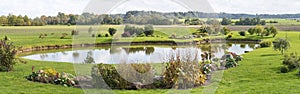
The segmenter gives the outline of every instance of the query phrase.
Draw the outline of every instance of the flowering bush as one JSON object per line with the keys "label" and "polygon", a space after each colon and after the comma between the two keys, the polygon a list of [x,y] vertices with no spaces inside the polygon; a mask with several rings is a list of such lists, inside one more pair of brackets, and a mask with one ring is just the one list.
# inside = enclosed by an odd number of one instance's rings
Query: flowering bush
{"label": "flowering bush", "polygon": [[[47,69],[36,71],[38,72],[33,72],[28,76],[26,76],[26,79],[32,81],[37,82],[48,83],[60,85],[70,87],[74,86],[79,83],[73,79],[76,77],[71,74],[67,73],[59,73],[55,70],[51,68],[47,68]],[[32,67],[32,71],[34,68],[35,67]]]}
{"label": "flowering bush", "polygon": [[212,71],[211,64],[206,64],[202,67],[202,71],[204,74],[208,74]]}
{"label": "flowering bush", "polygon": [[234,59],[230,58],[226,58],[226,60],[225,67],[228,68],[234,67],[238,66],[238,64]]}

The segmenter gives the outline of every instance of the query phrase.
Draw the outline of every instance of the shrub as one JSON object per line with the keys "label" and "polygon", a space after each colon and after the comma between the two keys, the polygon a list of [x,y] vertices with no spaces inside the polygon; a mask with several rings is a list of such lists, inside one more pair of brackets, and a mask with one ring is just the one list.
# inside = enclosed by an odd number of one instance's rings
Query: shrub
{"label": "shrub", "polygon": [[97,37],[101,37],[101,33],[100,35],[99,33]]}
{"label": "shrub", "polygon": [[[122,64],[120,68],[121,68],[122,71],[118,71],[115,65],[105,64],[99,64],[95,66],[93,66],[91,75],[92,73],[93,80],[97,88],[103,88],[103,84],[104,84],[106,83],[110,88],[115,89],[132,89],[132,87],[133,81],[129,81],[131,80],[135,80],[136,82],[140,82],[142,83],[153,80],[153,74],[151,65],[147,64]],[[123,79],[125,78],[130,78],[128,79]],[[104,79],[105,83],[103,83],[103,81]],[[132,68],[133,70],[129,69]],[[144,75],[146,74],[147,76]],[[146,73],[147,72],[149,73]]]}
{"label": "shrub", "polygon": [[117,31],[117,29],[113,28],[109,28],[108,31],[111,36],[113,36]]}
{"label": "shrub", "polygon": [[[130,34],[129,35],[128,37],[135,34],[138,35],[139,35],[143,34],[145,30],[144,29],[144,28],[135,27],[135,26],[126,25],[124,29],[124,35],[126,32]],[[126,34],[126,36],[127,36],[127,35]]]}
{"label": "shrub", "polygon": [[31,72],[33,73],[25,77],[27,78],[25,79],[35,82],[47,83],[60,85],[68,87],[70,87],[74,86],[78,84],[78,81],[75,80],[75,76],[71,75],[73,74],[67,73],[58,73],[55,69],[49,68],[47,68],[43,70],[39,70],[38,72]]}
{"label": "shrub", "polygon": [[249,34],[252,35],[255,33],[255,28],[249,28],[248,31]]}
{"label": "shrub", "polygon": [[95,33],[94,35],[93,33],[91,37],[96,37]]}
{"label": "shrub", "polygon": [[277,50],[281,52],[281,54],[284,54],[284,51],[288,50],[288,49],[290,46],[290,44],[288,40],[286,39],[279,38],[274,41],[272,42],[274,43],[273,46],[274,50]]}
{"label": "shrub", "polygon": [[26,63],[27,62],[23,61],[20,59],[16,57],[17,51],[16,46],[14,46],[12,42],[9,42],[5,40],[0,40],[0,71],[5,71],[7,72],[13,70],[14,66],[18,61],[22,63]]}
{"label": "shrub", "polygon": [[137,37],[145,37],[147,35],[144,34],[140,34],[142,35],[137,35]]}
{"label": "shrub", "polygon": [[105,37],[109,37],[109,34],[105,34]]}
{"label": "shrub", "polygon": [[300,64],[300,59],[299,55],[298,57],[296,53],[292,53],[289,55],[285,55],[285,57],[283,63],[285,65],[291,70],[298,68],[299,68]]}
{"label": "shrub", "polygon": [[71,33],[71,35],[79,35],[79,31],[75,30],[72,30]]}
{"label": "shrub", "polygon": [[273,43],[270,41],[263,41],[260,43],[260,47],[264,48],[267,47],[271,47]]}
{"label": "shrub", "polygon": [[39,37],[41,39],[43,39],[45,37],[44,34],[40,34]]}
{"label": "shrub", "polygon": [[245,31],[241,31],[239,32],[240,36],[246,36],[246,32]]}
{"label": "shrub", "polygon": [[221,33],[224,35],[226,35],[230,33],[232,31],[226,27],[224,27],[221,29]]}
{"label": "shrub", "polygon": [[211,64],[206,64],[201,68],[203,69],[201,69],[204,74],[210,74],[211,70],[212,72]]}
{"label": "shrub", "polygon": [[225,38],[228,39],[232,38],[232,35],[230,34]]}
{"label": "shrub", "polygon": [[230,58],[226,58],[225,65],[226,68],[229,68],[238,66],[238,64],[234,59]]}
{"label": "shrub", "polygon": [[129,32],[124,32],[122,35],[122,37],[130,37],[131,36]]}
{"label": "shrub", "polygon": [[270,29],[270,33],[273,34],[273,37],[277,37],[275,36],[279,33],[277,28],[273,26],[271,26]]}
{"label": "shrub", "polygon": [[239,55],[237,56],[236,56],[235,60],[238,64],[238,62],[243,60],[243,57]]}
{"label": "shrub", "polygon": [[206,79],[206,75],[200,70],[202,70],[202,66],[198,63],[197,56],[197,54],[194,58],[189,54],[188,53],[184,59],[181,59],[180,55],[179,54],[175,55],[178,57],[174,58],[172,55],[167,63],[165,72],[163,74],[164,79],[163,82],[162,87],[165,88],[172,88],[174,87],[179,89],[183,89],[192,88],[196,86],[199,86],[204,84]]}
{"label": "shrub", "polygon": [[4,41],[9,41],[10,40],[6,35],[4,38]]}
{"label": "shrub", "polygon": [[288,73],[289,72],[289,68],[286,66],[282,66],[280,69],[281,73]]}
{"label": "shrub", "polygon": [[60,39],[64,39],[68,34],[66,33],[62,33],[61,37],[60,38]]}
{"label": "shrub", "polygon": [[146,25],[144,28],[144,33],[146,36],[153,35],[154,31],[154,29],[152,25]]}
{"label": "shrub", "polygon": [[178,38],[177,37],[176,34],[172,34],[169,38],[174,39]]}

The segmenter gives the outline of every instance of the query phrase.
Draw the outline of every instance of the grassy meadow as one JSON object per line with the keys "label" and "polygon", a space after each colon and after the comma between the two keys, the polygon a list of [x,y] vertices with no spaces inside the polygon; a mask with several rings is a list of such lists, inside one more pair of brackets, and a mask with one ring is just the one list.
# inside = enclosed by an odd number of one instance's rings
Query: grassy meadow
{"label": "grassy meadow", "polygon": [[[233,68],[224,71],[223,77],[218,86],[216,93],[221,94],[271,94],[275,93],[282,94],[293,94],[300,93],[300,79],[298,75],[298,71],[295,71],[287,73],[280,73],[280,66],[282,66],[283,55],[278,51],[274,51],[273,48],[261,48],[249,53],[243,54],[244,60],[240,62],[240,66]],[[88,37],[89,35],[87,32],[89,26],[43,26],[41,27],[0,27],[0,38],[2,38],[6,35],[18,46],[26,48],[37,46],[52,45],[60,45],[71,44],[74,42],[72,37],[69,35],[64,39],[60,39],[61,33],[66,33],[70,34],[71,30],[76,28],[80,30],[82,36],[74,37],[80,42],[95,42],[97,43],[110,42],[115,38],[103,36],[107,33],[107,29],[111,27],[117,28],[118,30],[117,36],[123,33],[122,26],[100,26],[100,28],[93,33],[100,34],[104,37],[96,38]],[[58,62],[50,62],[42,61],[26,60],[28,64],[16,64],[14,71],[8,72],[0,72],[0,93],[10,93],[34,94],[38,93],[69,94],[78,94],[87,93],[83,90],[78,88],[65,87],[57,85],[38,83],[29,81],[24,78],[32,72],[30,67],[34,66],[38,69],[46,67],[51,67],[61,72],[67,72],[75,74],[74,67],[79,68],[88,68],[92,65],[87,65],[83,66],[79,64],[64,63]],[[172,40],[168,38],[171,34],[182,35],[188,34],[196,31],[196,28],[169,28],[157,27],[153,37],[122,38],[117,40],[118,42],[129,41],[151,41]],[[271,37],[266,37],[262,38],[259,36],[254,35],[240,36],[237,31],[233,31],[233,38],[238,39],[252,39],[273,40],[277,38],[281,38],[287,35],[288,39],[291,43],[291,47],[287,53],[295,52],[300,53],[299,46],[300,48],[300,33],[295,31],[288,31],[290,32],[281,31],[275,38]],[[149,90],[113,90],[113,92],[123,94],[144,94],[175,93],[186,92],[186,90],[171,90],[151,89]],[[203,90],[210,86],[204,86],[192,89],[189,93],[196,94],[202,93]],[[102,90],[88,89],[88,92],[105,92]],[[38,38],[40,34],[47,34],[48,36],[43,39]],[[25,54],[20,54],[20,56],[27,55]],[[55,33],[52,36],[51,33]],[[94,28],[99,28],[95,26]]]}
{"label": "grassy meadow", "polygon": [[[180,37],[187,35],[191,35],[193,32],[197,32],[195,28],[185,28],[187,27],[175,28],[161,27],[155,28],[156,30],[153,37],[145,37],[125,38],[121,38],[121,35],[124,31],[124,26],[114,25],[92,26],[93,28],[93,32],[92,34],[95,34],[95,37],[91,37],[91,34],[88,33],[88,30],[90,26],[67,26],[63,25],[65,26],[38,26],[30,27],[32,26],[26,27],[27,26],[17,27],[0,27],[0,38],[4,38],[4,36],[8,36],[8,38],[18,46],[22,46],[23,48],[27,48],[39,46],[54,45],[60,45],[86,43],[108,43],[112,41],[117,42],[129,42],[134,41],[132,42],[153,41],[165,41],[172,40],[168,38],[173,34],[178,35],[176,36]],[[110,27],[115,28],[118,30],[114,37],[105,37],[105,34],[108,34],[108,28],[112,28]],[[73,38],[71,35],[71,31],[75,29],[80,30],[79,35]],[[62,35],[62,33],[66,33],[69,35],[64,38],[65,39],[59,39]],[[47,36],[43,38],[38,38],[42,34],[47,34]],[[98,37],[98,34],[101,34],[101,37]],[[189,41],[191,40],[186,40]]]}

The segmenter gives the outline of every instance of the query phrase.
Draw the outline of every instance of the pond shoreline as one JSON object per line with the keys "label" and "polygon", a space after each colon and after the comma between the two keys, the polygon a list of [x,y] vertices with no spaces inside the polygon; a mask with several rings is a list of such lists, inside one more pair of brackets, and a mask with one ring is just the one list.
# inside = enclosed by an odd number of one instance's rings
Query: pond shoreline
{"label": "pond shoreline", "polygon": [[26,48],[18,50],[18,54],[20,53],[36,51],[50,50],[57,49],[67,49],[74,48],[91,47],[109,46],[114,45],[134,45],[168,45],[172,46],[193,45],[197,45],[213,43],[227,43],[225,42],[234,43],[257,43],[261,42],[261,40],[245,39],[225,39],[227,40],[221,39],[217,39],[218,38],[214,39],[206,39],[199,41],[188,42],[184,42],[166,41],[153,41],[135,42],[116,42],[104,43],[86,44],[73,44],[59,45],[55,45],[37,46],[29,48]]}

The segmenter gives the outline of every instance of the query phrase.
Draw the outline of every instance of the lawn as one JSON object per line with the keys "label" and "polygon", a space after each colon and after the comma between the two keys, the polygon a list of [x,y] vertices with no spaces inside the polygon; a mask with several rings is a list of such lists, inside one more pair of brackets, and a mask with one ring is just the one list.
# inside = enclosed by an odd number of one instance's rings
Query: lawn
{"label": "lawn", "polygon": [[[183,27],[177,28],[171,28],[159,27],[155,28],[154,36],[152,37],[144,37],[126,38],[122,38],[120,37],[124,30],[123,31],[124,26],[116,25],[105,25],[101,26],[92,26],[95,32],[91,33],[96,35],[101,34],[102,37],[91,37],[91,36],[88,32],[88,30],[90,26],[38,26],[30,27],[26,26],[22,27],[0,27],[0,38],[4,38],[4,36],[8,36],[11,40],[13,42],[18,46],[22,46],[23,48],[27,48],[39,46],[54,45],[60,45],[86,43],[108,43],[112,41],[115,42],[133,42],[154,41],[171,41],[173,40],[168,38],[173,34],[178,35],[178,37],[182,37],[184,35],[191,35],[191,33],[196,32],[196,29],[192,28],[187,28]],[[109,34],[108,33],[107,29],[111,27],[115,28],[118,30],[116,34],[113,38],[111,37],[105,37],[105,34]],[[78,36],[77,36],[73,38],[71,35],[71,31],[73,30],[76,29],[80,31]],[[65,39],[59,39],[62,35],[62,33],[66,33],[69,35],[64,38]],[[40,34],[47,34],[47,37],[43,38],[44,39],[39,38]]]}
{"label": "lawn", "polygon": [[[244,59],[241,63],[240,61],[240,66],[226,70],[224,72],[222,80],[219,84],[216,93],[219,94],[230,94],[234,93],[239,94],[243,93],[250,94],[257,94],[265,93],[269,94],[274,93],[278,93],[291,94],[300,93],[300,83],[299,76],[297,76],[298,71],[291,72],[286,74],[280,73],[279,67],[282,66],[282,61],[283,57],[278,51],[274,51],[273,48],[261,48],[249,53],[243,55]],[[26,64],[17,64],[14,71],[5,73],[6,72],[0,72],[0,80],[1,88],[0,92],[5,93],[56,93],[81,94],[85,92],[82,89],[59,86],[55,85],[38,83],[27,81],[24,77],[31,73],[31,67],[35,65],[36,70],[45,67],[50,67],[54,68],[58,71],[65,72],[69,72],[75,74],[76,70],[74,70],[74,67],[88,68],[90,65],[83,66],[81,65],[74,65],[70,63],[59,63],[39,61],[25,60],[29,62]],[[46,26],[47,27],[16,27],[12,28],[8,27],[0,27],[0,37],[4,37],[6,35],[14,42],[19,46],[29,47],[34,46],[39,46],[44,45],[55,44],[59,45],[72,43],[72,39],[59,39],[60,33],[64,32],[68,33],[76,27],[55,26],[55,28]],[[158,90],[153,89],[149,90],[112,90],[117,93],[128,94],[136,94],[171,93],[183,93],[190,92],[187,90]],[[287,32],[288,39],[291,43],[291,47],[287,53],[294,52],[300,53],[298,49],[300,46],[299,32]],[[233,32],[234,35],[233,38],[245,38],[256,39],[271,40],[276,39],[271,37],[263,38],[254,35],[248,36],[243,37],[238,35],[238,32]],[[204,86],[192,89],[191,89],[190,93],[194,94],[198,94],[207,89],[208,86]],[[53,32],[56,33],[55,36],[50,36],[44,39],[39,39],[38,37],[40,33],[45,33],[49,34]],[[105,35],[106,28],[112,27],[110,26],[105,26],[105,29],[98,31]],[[98,90],[92,89],[87,92],[105,92],[102,90]],[[286,32],[282,32],[276,37],[285,37]],[[162,30],[166,28],[158,28],[158,30]],[[189,32],[193,32],[193,30],[186,30]],[[168,35],[174,32],[169,31]],[[105,36],[102,40],[106,40]],[[83,27],[88,29],[88,26]],[[101,41],[101,38],[96,40]],[[153,38],[154,41],[158,38]],[[174,28],[172,31],[176,31]],[[150,39],[141,37],[144,39]]]}

